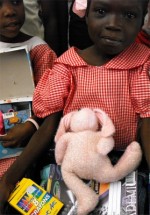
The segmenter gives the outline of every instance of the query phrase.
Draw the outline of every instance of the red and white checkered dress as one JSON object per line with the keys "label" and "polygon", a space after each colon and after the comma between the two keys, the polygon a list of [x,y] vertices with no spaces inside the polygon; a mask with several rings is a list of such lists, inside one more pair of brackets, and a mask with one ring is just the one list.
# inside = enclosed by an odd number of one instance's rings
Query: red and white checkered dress
{"label": "red and white checkered dress", "polygon": [[106,111],[113,121],[116,128],[115,141],[116,149],[119,150],[125,149],[128,144],[135,139],[138,121],[139,117],[150,117],[150,49],[143,45],[134,43],[126,50],[103,66],[96,66],[88,65],[77,53],[74,47],[71,48],[55,61],[53,69],[46,72],[38,84],[33,97],[33,109],[35,114],[39,117],[45,117],[52,113],[63,110],[65,114],[71,111],[84,107],[97,108],[101,108]]}
{"label": "red and white checkered dress", "polygon": [[[18,46],[22,46],[27,45],[27,47],[30,53],[31,63],[32,61],[33,72],[35,85],[37,85],[38,81],[39,81],[43,74],[48,68],[52,68],[52,66],[54,62],[55,59],[56,61],[56,55],[52,49],[41,39],[38,37],[33,37],[30,39],[22,43],[8,43],[0,42],[0,49],[6,49],[12,47]],[[11,158],[0,160],[0,178],[12,164],[16,159],[16,157],[12,158]]]}

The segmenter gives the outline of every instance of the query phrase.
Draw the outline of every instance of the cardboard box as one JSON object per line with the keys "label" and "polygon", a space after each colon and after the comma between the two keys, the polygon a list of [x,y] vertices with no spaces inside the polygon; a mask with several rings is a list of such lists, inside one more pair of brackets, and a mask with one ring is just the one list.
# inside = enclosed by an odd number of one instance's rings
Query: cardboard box
{"label": "cardboard box", "polygon": [[[26,46],[19,47],[13,48],[2,50],[1,49],[0,56],[0,111],[2,112],[4,123],[4,132],[8,132],[13,126],[19,123],[23,123],[28,118],[32,115],[31,106],[32,99],[35,86],[34,84],[32,67],[29,53]],[[17,156],[22,152],[23,148],[4,148],[0,142],[0,159]]]}

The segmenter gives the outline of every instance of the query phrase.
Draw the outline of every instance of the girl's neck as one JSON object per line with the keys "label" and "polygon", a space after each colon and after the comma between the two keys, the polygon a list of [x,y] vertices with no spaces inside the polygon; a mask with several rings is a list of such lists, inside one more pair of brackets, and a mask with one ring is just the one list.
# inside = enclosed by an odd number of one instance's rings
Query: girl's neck
{"label": "girl's neck", "polygon": [[92,46],[88,48],[83,50],[78,50],[78,52],[79,56],[83,58],[83,59],[87,64],[95,66],[101,66],[105,64],[115,57],[115,56],[110,55],[112,56],[103,55],[103,53],[101,53],[96,50],[94,46]]}
{"label": "girl's neck", "polygon": [[16,37],[12,38],[5,37],[1,35],[0,36],[0,40],[1,42],[12,43],[19,43],[24,42],[30,39],[31,37],[32,39],[32,36],[25,34],[21,32],[19,32],[19,33]]}

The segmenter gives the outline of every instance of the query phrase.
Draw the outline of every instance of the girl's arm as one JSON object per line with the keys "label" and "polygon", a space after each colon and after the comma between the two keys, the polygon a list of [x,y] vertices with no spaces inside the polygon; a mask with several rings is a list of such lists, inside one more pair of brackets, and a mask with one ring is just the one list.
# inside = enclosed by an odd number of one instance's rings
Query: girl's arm
{"label": "girl's arm", "polygon": [[146,159],[148,164],[149,169],[150,171],[150,118],[144,118],[142,119],[141,130],[141,137],[142,145],[145,156]]}
{"label": "girl's arm", "polygon": [[56,130],[61,116],[61,112],[57,112],[47,117],[42,124],[39,129],[32,137],[28,144],[22,153],[13,164],[7,171],[2,178],[0,182],[0,211],[2,211],[4,204],[7,200],[9,196],[9,195],[15,186],[18,181],[22,178],[27,170],[31,165],[33,163],[37,160],[40,155],[50,148],[50,143],[53,141]]}
{"label": "girl's arm", "polygon": [[[2,136],[0,136],[0,141],[2,141],[3,146],[6,147],[19,147],[26,146],[32,136],[36,131],[37,130],[36,126],[32,123],[32,120],[31,121],[27,121],[24,123],[23,123],[16,125],[8,131],[6,135]],[[35,123],[40,126],[44,120],[39,118],[34,115],[30,118],[32,119],[36,122]]]}

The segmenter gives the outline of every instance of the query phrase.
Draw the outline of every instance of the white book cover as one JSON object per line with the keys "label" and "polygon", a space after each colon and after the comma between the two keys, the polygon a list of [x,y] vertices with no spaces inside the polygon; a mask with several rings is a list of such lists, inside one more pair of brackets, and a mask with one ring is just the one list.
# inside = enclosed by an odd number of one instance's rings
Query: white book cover
{"label": "white book cover", "polygon": [[108,188],[107,189],[107,195],[105,195],[105,201],[101,201],[101,197],[98,205],[94,211],[89,214],[92,215],[138,215],[137,206],[137,171],[134,171],[128,175],[123,179],[119,181],[112,183],[110,183]]}
{"label": "white book cover", "polygon": [[20,47],[12,48],[4,50],[0,53],[0,100],[0,104],[6,103],[19,102],[28,101],[32,101],[33,92],[35,87],[34,84],[33,75],[30,57],[29,53],[26,46],[22,46]]}

